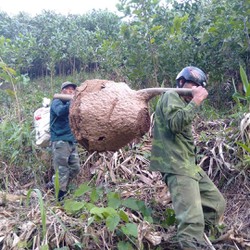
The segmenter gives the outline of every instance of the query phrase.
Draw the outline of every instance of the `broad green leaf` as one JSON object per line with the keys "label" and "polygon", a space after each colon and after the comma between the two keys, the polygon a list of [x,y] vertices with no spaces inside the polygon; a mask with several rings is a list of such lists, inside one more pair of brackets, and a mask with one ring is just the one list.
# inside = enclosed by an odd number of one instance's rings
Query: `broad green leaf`
{"label": "broad green leaf", "polygon": [[91,202],[93,202],[93,203],[97,201],[99,199],[99,195],[96,189],[93,189],[90,195]]}
{"label": "broad green leaf", "polygon": [[120,241],[119,243],[118,241],[118,246],[117,244],[118,250],[134,250],[136,249],[132,246],[134,245],[132,245],[128,242],[124,242]]}
{"label": "broad green leaf", "polygon": [[150,216],[152,211],[153,210],[149,207],[147,207],[144,201],[137,201],[138,207],[139,207],[139,211],[144,215],[142,216]]}
{"label": "broad green leaf", "polygon": [[120,218],[124,221],[128,223],[129,222],[129,218],[127,214],[122,210],[120,210],[119,213]]}
{"label": "broad green leaf", "polygon": [[144,220],[152,224],[153,222],[153,218],[150,216],[146,216],[145,215]]}
{"label": "broad green leaf", "polygon": [[109,215],[106,220],[106,224],[107,228],[111,231],[114,231],[117,226],[118,225],[120,221],[120,217],[116,214],[111,214],[113,215]]}
{"label": "broad green leaf", "polygon": [[89,211],[93,208],[96,207],[93,203],[86,203],[85,205],[87,210]]}
{"label": "broad green leaf", "polygon": [[125,226],[122,226],[121,229],[123,232],[125,234],[129,236],[133,236],[137,238],[138,237],[138,233],[137,226],[135,223],[126,223]]}
{"label": "broad green leaf", "polygon": [[122,206],[123,205],[129,208],[142,213],[144,217],[145,216],[150,216],[151,214],[152,209],[146,206],[144,201],[137,200],[132,198],[129,198],[125,200],[122,202]]}
{"label": "broad green leaf", "polygon": [[104,209],[104,214],[106,217],[110,215],[117,215],[117,211],[113,208],[111,207],[107,207],[105,208]]}
{"label": "broad green leaf", "polygon": [[134,210],[137,211],[139,210],[138,201],[138,200],[132,198],[128,198],[128,199],[122,201],[122,205],[129,208]]}
{"label": "broad green leaf", "polygon": [[65,200],[64,205],[64,209],[69,213],[74,213],[79,211],[84,208],[84,207],[86,203],[87,202],[81,202],[70,200]]}
{"label": "broad green leaf", "polygon": [[74,195],[76,197],[82,196],[82,195],[91,190],[91,186],[90,188],[87,184],[83,184],[81,185],[75,190]]}
{"label": "broad green leaf", "polygon": [[121,205],[121,201],[120,196],[119,194],[114,192],[111,192],[107,194],[108,202],[108,206],[113,208],[116,209]]}
{"label": "broad green leaf", "polygon": [[101,207],[95,207],[91,209],[90,212],[92,214],[99,216],[100,218],[104,218],[103,213],[104,215],[105,208]]}
{"label": "broad green leaf", "polygon": [[110,207],[105,207],[107,208],[101,207],[95,207],[91,209],[90,212],[92,214],[98,215],[101,218],[105,217],[106,218],[111,215],[117,215],[117,211],[114,209]]}

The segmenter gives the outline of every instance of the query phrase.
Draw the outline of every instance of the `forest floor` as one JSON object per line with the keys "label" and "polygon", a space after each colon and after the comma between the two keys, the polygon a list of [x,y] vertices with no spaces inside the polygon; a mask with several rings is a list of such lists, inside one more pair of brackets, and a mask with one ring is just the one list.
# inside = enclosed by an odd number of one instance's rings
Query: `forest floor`
{"label": "forest floor", "polygon": [[[90,187],[84,196],[85,202],[84,206],[109,207],[112,200],[108,200],[108,193],[119,194],[116,198],[117,203],[132,198],[136,201],[143,201],[151,210],[144,211],[140,205],[138,212],[131,204],[122,208],[126,215],[124,221],[128,220],[126,226],[137,225],[137,233],[133,234],[124,230],[121,235],[123,221],[115,224],[114,230],[110,230],[106,217],[102,214],[99,219],[89,223],[89,215],[93,218],[93,211],[81,209],[81,197],[74,196],[72,191],[65,203],[56,203],[53,193],[45,190],[44,185],[49,179],[53,172],[49,166],[46,175],[42,177],[18,167],[9,166],[5,163],[1,162],[1,174],[6,177],[1,179],[2,190],[0,194],[0,249],[6,250],[37,249],[59,249],[63,250],[70,249],[116,249],[120,250],[127,249],[158,249],[173,250],[178,248],[174,239],[176,232],[176,223],[163,217],[167,215],[171,219],[172,204],[170,195],[166,186],[161,179],[160,173],[148,171],[149,162],[148,158],[151,147],[151,137],[150,133],[141,140],[130,144],[126,147],[116,152],[94,153],[90,154],[81,148],[79,152],[82,160],[82,167],[79,175],[72,185],[72,190],[87,182]],[[239,138],[239,134],[234,131],[231,121],[223,120],[212,122],[206,122],[198,120],[196,124],[194,134],[200,159],[200,164],[221,191],[227,202],[224,220],[225,229],[222,236],[216,239],[210,238],[213,246],[207,249],[231,249],[250,250],[250,189],[249,176],[250,168],[247,161],[241,159],[239,150],[236,150],[235,143]],[[51,156],[49,152],[45,151],[40,156],[45,165],[50,166]],[[146,216],[151,217],[154,221],[144,220]],[[120,213],[118,206],[112,206]]]}

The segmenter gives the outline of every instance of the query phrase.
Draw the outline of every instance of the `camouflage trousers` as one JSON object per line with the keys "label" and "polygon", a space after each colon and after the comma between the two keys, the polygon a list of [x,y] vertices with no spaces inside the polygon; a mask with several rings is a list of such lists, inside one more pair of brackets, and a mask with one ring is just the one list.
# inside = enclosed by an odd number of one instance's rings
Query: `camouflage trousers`
{"label": "camouflage trousers", "polygon": [[[52,142],[53,165],[55,171],[55,173],[58,169],[60,190],[65,191],[67,191],[67,187],[70,180],[71,179],[75,177],[79,173],[80,169],[80,161],[77,149],[77,145],[74,143],[69,142],[59,140],[61,141],[58,141]],[[54,174],[53,178],[53,182],[54,182],[55,176]]]}
{"label": "camouflage trousers", "polygon": [[223,216],[226,204],[225,200],[220,192],[204,171],[202,169],[197,175],[196,179],[187,176],[177,175],[169,175],[165,176],[165,181],[169,188],[178,226],[177,233],[177,238],[181,247],[191,249],[206,249],[205,247],[197,248],[198,245],[206,245],[203,237],[205,226],[210,226],[217,225]]}

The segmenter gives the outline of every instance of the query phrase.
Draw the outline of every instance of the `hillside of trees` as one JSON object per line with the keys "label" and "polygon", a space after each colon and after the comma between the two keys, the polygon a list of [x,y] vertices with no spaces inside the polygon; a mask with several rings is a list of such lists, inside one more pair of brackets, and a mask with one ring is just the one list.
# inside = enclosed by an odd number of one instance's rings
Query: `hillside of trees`
{"label": "hillside of trees", "polygon": [[[185,0],[181,1],[167,0],[120,0],[117,6],[119,15],[103,10],[96,10],[80,15],[62,15],[47,10],[33,17],[26,13],[10,16],[6,13],[0,11],[0,168],[1,172],[0,183],[0,249],[6,250],[37,249],[45,250],[88,249],[138,249],[171,250],[178,249],[175,243],[171,240],[176,231],[175,217],[166,185],[162,182],[160,174],[148,171],[152,136],[151,130],[142,138],[129,144],[117,152],[91,153],[80,147],[81,173],[71,188],[71,193],[63,205],[55,201],[54,195],[46,191],[44,187],[53,174],[50,148],[40,148],[35,145],[35,133],[33,119],[33,112],[41,106],[43,97],[51,98],[60,88],[61,83],[67,80],[80,84],[88,79],[105,79],[126,83],[133,89],[141,89],[151,87],[175,87],[175,77],[182,68],[188,65],[198,66],[208,74],[209,99],[204,103],[200,114],[194,122],[194,134],[199,156],[199,163],[223,193],[227,200],[225,219],[228,229],[226,236],[220,240],[211,239],[215,249],[231,249],[250,250],[250,213],[249,209],[250,171],[249,120],[245,113],[249,112],[250,96],[250,0],[237,1],[233,0]],[[154,97],[149,104],[152,115],[158,98]]]}
{"label": "hillside of trees", "polygon": [[116,15],[107,11],[95,10],[89,13],[81,15],[71,15],[65,16],[48,11],[34,17],[24,13],[11,17],[4,13],[0,13],[1,57],[4,62],[22,74],[27,74],[32,79],[43,76],[71,75],[78,72],[98,70],[104,72],[117,79],[121,78],[140,88],[148,86],[167,85],[174,84],[174,78],[181,68],[187,65],[197,65],[209,74],[211,85],[219,85],[228,81],[238,83],[239,79],[239,64],[244,67],[249,76],[249,48],[250,44],[249,31],[249,1],[202,1],[183,1],[179,3],[169,0],[164,4],[160,0],[149,1],[131,0],[122,0],[119,7],[120,15]]}

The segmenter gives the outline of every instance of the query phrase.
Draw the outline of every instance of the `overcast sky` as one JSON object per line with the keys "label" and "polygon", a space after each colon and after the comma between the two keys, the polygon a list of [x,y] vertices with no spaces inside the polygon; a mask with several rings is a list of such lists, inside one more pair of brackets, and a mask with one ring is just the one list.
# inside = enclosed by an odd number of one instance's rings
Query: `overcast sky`
{"label": "overcast sky", "polygon": [[120,0],[0,0],[0,11],[6,12],[10,15],[15,15],[22,11],[22,12],[26,12],[33,16],[40,13],[43,10],[52,10],[57,13],[66,14],[83,14],[93,9],[106,9],[106,8],[110,11],[115,12],[117,11],[115,6]]}

